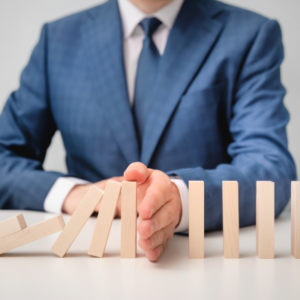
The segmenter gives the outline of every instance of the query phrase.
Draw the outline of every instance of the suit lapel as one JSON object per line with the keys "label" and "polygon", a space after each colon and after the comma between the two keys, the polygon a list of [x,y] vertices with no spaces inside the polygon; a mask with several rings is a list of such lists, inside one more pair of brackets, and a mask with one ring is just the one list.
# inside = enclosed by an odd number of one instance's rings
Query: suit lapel
{"label": "suit lapel", "polygon": [[141,160],[145,165],[149,165],[160,138],[180,99],[195,75],[202,65],[220,34],[223,24],[211,17],[220,11],[215,3],[210,1],[205,5],[206,1],[200,2],[193,0],[185,0],[180,12],[170,33],[164,54],[161,59],[158,78],[154,93],[153,100],[146,123],[142,146]]}
{"label": "suit lapel", "polygon": [[123,56],[123,41],[122,26],[117,1],[111,0],[101,6],[91,10],[87,16],[82,28],[88,59],[90,63],[91,77],[101,104],[103,108],[114,137],[128,163],[134,162],[139,160],[139,153],[138,142],[134,125],[128,94]]}

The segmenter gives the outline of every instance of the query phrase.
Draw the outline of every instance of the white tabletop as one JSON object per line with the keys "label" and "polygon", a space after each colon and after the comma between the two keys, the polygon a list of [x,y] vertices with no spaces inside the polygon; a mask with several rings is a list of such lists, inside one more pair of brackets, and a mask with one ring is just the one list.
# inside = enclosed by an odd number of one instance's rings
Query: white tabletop
{"label": "white tabletop", "polygon": [[[76,299],[104,299],[137,299],[141,300],[172,299],[188,300],[193,299],[252,299],[281,299],[300,299],[300,261],[293,258],[290,254],[291,235],[289,213],[285,212],[275,223],[275,252],[276,258],[272,260],[261,260],[255,257],[256,239],[254,226],[240,229],[240,248],[241,258],[237,260],[227,260],[223,258],[223,243],[222,232],[210,233],[205,235],[205,260],[188,260],[188,237],[174,236],[170,241],[163,255],[157,263],[150,263],[139,249],[137,259],[120,259],[120,220],[114,220],[104,258],[89,257],[87,253],[91,239],[96,218],[91,218],[77,238],[65,258],[57,258],[50,249],[58,234],[53,235],[0,256],[0,300],[21,299],[39,300]],[[44,213],[23,211],[28,226],[54,216]],[[0,221],[20,213],[20,211],[0,211]],[[66,222],[70,216],[64,216]]]}

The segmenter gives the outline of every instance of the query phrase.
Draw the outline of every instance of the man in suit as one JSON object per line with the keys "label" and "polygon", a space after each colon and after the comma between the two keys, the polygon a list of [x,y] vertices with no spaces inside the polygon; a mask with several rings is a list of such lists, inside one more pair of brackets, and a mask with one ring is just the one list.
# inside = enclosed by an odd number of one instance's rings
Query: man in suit
{"label": "man in suit", "polygon": [[[239,184],[239,196],[240,227],[255,224],[255,185],[257,180],[270,180],[276,183],[275,215],[279,215],[290,198],[290,181],[296,178],[295,165],[287,147],[286,126],[290,117],[283,103],[285,92],[280,79],[280,66],[283,59],[283,47],[278,23],[254,13],[211,0],[111,0],[104,4],[45,25],[29,62],[22,74],[20,88],[10,96],[0,118],[0,207],[8,209],[28,209],[72,213],[92,183],[104,189],[107,179],[138,181],[139,244],[151,261],[156,261],[174,232],[188,232],[188,180],[201,180],[205,181],[205,229],[209,231],[222,229],[222,201],[221,192],[222,180],[237,180]],[[60,130],[67,153],[68,174],[44,171],[42,165],[47,149],[56,130]],[[115,215],[120,216],[120,204]]]}

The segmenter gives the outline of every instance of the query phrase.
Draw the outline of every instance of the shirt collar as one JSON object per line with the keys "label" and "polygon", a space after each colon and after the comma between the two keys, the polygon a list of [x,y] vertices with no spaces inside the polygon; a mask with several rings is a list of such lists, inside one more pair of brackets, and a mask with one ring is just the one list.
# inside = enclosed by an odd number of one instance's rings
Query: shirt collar
{"label": "shirt collar", "polygon": [[124,39],[129,38],[137,26],[144,18],[151,17],[155,17],[160,20],[163,24],[171,30],[177,16],[182,5],[185,0],[173,0],[168,4],[159,10],[154,13],[149,15],[142,11],[133,4],[128,0],[118,0],[118,3],[122,22]]}

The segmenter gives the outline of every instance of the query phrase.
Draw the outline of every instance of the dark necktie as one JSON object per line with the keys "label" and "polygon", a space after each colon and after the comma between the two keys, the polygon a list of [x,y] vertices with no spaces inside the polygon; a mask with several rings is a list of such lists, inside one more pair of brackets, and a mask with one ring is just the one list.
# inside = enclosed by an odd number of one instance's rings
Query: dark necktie
{"label": "dark necktie", "polygon": [[134,117],[139,139],[140,145],[141,145],[143,136],[146,119],[148,113],[149,107],[151,100],[151,94],[153,90],[157,73],[159,62],[160,56],[158,51],[152,39],[152,35],[161,23],[158,19],[154,18],[145,18],[140,24],[144,31],[145,37],[143,43],[143,47],[139,58],[136,76],[134,97],[133,112]]}

